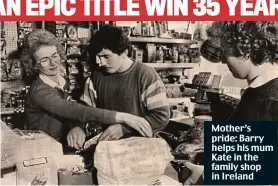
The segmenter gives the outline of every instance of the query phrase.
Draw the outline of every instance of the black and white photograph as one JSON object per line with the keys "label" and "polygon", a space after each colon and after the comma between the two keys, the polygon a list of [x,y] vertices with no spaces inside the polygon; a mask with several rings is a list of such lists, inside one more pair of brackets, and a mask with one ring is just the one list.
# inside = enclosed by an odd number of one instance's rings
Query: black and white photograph
{"label": "black and white photograph", "polygon": [[278,121],[278,22],[270,21],[78,21],[2,21],[0,26],[1,36],[1,165],[1,185],[185,185],[204,185],[204,143],[206,139],[204,133],[205,121]]}

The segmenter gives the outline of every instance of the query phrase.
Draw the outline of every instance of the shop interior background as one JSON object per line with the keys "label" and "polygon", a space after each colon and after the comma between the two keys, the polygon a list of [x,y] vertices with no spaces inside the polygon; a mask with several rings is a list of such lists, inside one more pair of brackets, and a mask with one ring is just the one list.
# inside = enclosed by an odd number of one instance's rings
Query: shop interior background
{"label": "shop interior background", "polygon": [[[70,22],[64,23],[52,21],[54,22],[1,22],[1,119],[11,127],[24,128],[22,120],[24,116],[24,96],[23,89],[26,93],[26,85],[23,80],[24,76],[22,65],[18,59],[16,52],[21,44],[23,36],[34,29],[45,29],[55,33],[57,37],[62,37],[68,56],[70,53],[71,39],[77,39],[85,47],[88,43],[92,28],[96,29],[102,24],[114,24],[119,27],[135,29],[142,31],[141,36],[132,36],[135,40],[131,40],[134,48],[136,48],[136,39],[145,38],[144,44],[155,44],[156,48],[168,46],[178,46],[184,41],[197,41],[199,43],[193,47],[199,48],[201,44],[206,38],[206,29],[212,22],[202,22],[172,21],[158,23],[165,26],[165,31],[158,36],[147,36],[148,32],[144,33],[143,29],[148,29],[149,26],[155,24],[154,22],[119,21],[113,22]],[[190,93],[180,92],[180,86],[185,83],[191,83],[195,75],[201,72],[211,72],[212,75],[222,75],[221,87],[224,93],[240,99],[240,90],[248,84],[243,80],[238,80],[234,78],[225,64],[217,63],[211,63],[205,60],[202,56],[198,56],[199,60],[191,61],[183,60],[183,62],[177,61],[173,63],[166,60],[149,62],[143,61],[154,67],[163,79],[167,76],[171,76],[170,80],[164,80],[167,92],[171,105],[176,106],[181,104],[188,108],[190,101]],[[82,70],[71,64],[76,59],[68,59],[65,71],[65,74],[73,73],[77,79],[79,78],[83,79],[89,76],[88,69],[86,65],[86,59],[77,62],[81,64]],[[73,25],[76,29],[77,33],[77,38],[69,38],[66,28]],[[188,113],[183,112],[172,114],[172,118],[183,117],[188,117]],[[133,54],[138,56],[143,55],[140,50],[134,49]],[[159,40],[164,37],[168,38],[165,45],[164,40]],[[74,82],[73,89],[79,86]],[[174,36],[177,32],[179,36]],[[186,39],[180,37],[186,36]]]}

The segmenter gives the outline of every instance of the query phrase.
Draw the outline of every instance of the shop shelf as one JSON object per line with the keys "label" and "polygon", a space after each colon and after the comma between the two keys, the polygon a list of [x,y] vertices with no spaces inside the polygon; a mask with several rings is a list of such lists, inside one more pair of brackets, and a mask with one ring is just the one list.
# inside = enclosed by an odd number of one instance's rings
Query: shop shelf
{"label": "shop shelf", "polygon": [[188,105],[189,100],[190,102],[190,97],[182,97],[180,98],[168,98],[169,103],[172,105],[180,103],[185,103],[183,104]]}
{"label": "shop shelf", "polygon": [[156,43],[173,44],[186,44],[190,45],[196,43],[196,42],[192,40],[182,39],[165,38],[151,37],[131,37],[129,38],[130,42],[134,42],[149,43]]}
{"label": "shop shelf", "polygon": [[14,114],[14,109],[16,108],[11,107],[9,108],[1,108],[1,115],[7,115]]}
{"label": "shop shelf", "polygon": [[144,63],[147,65],[155,69],[166,69],[181,68],[194,68],[200,65],[197,63]]}

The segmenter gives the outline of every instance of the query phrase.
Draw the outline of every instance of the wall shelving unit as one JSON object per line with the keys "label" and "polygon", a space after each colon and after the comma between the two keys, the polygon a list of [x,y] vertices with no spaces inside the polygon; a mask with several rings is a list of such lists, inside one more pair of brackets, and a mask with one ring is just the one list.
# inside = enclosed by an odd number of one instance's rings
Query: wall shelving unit
{"label": "wall shelving unit", "polygon": [[[185,45],[189,46],[193,44],[196,44],[196,42],[192,40],[180,39],[168,38],[148,37],[130,37],[129,39],[131,43],[132,44],[137,45],[135,44],[141,45],[145,43],[151,43],[159,45]],[[172,61],[165,61],[162,63],[143,63],[151,67],[157,71],[164,70],[173,70],[182,69],[180,70],[188,69],[192,69],[200,66],[200,63],[172,63]],[[176,105],[181,103],[185,105],[188,105],[189,100],[190,102],[190,97],[180,97],[176,98],[168,98],[170,105]],[[183,118],[187,118],[190,116],[180,116]],[[171,120],[175,119],[176,118],[171,118]]]}

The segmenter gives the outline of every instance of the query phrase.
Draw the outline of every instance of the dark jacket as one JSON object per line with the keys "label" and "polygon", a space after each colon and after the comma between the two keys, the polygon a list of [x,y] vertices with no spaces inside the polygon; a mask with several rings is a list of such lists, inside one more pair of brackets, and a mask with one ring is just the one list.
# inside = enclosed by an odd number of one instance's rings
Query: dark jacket
{"label": "dark jacket", "polygon": [[108,124],[112,124],[116,123],[115,117],[116,113],[115,111],[110,111],[91,107],[87,107],[77,103],[66,100],[68,96],[67,93],[58,88],[54,88],[50,86],[45,83],[38,77],[32,84],[26,98],[26,123],[27,129],[34,130],[40,130],[45,132],[49,135],[56,139],[61,139],[67,132],[67,122],[76,122],[85,123],[87,122],[98,123],[102,122]]}
{"label": "dark jacket", "polygon": [[235,112],[231,118],[230,120],[233,121],[278,121],[278,78],[276,78],[266,83],[265,84],[255,88],[248,88],[243,95],[239,104]]}

